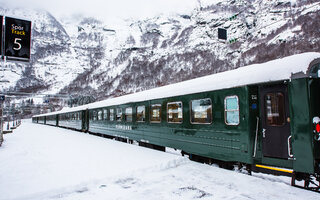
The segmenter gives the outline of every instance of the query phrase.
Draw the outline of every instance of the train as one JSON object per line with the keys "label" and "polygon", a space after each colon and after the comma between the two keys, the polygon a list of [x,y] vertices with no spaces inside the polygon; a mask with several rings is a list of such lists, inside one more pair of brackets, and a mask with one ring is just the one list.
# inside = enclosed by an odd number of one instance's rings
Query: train
{"label": "train", "polygon": [[[139,92],[108,99],[101,101],[50,113],[36,115],[31,118],[34,123],[42,124],[72,129],[122,141],[130,143],[136,142],[142,146],[164,151],[167,147],[181,150],[182,154],[187,155],[193,160],[210,163],[216,163],[226,168],[231,168],[237,165],[247,170],[250,174],[252,170],[268,173],[281,174],[291,176],[291,185],[319,192],[320,174],[320,52],[307,52],[286,57],[259,64],[254,64],[219,73]],[[303,186],[299,185],[297,181],[302,182]]]}

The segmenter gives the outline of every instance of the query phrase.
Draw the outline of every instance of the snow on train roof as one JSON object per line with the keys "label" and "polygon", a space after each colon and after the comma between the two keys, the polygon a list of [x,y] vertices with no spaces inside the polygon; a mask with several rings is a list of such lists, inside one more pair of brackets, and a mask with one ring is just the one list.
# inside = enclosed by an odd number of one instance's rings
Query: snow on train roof
{"label": "snow on train roof", "polygon": [[81,106],[70,108],[66,108],[60,111],[34,116],[37,117],[62,113],[71,112],[88,109],[92,109],[101,107],[117,105],[133,102],[138,102],[169,97],[196,93],[216,90],[242,86],[267,82],[270,82],[290,79],[292,74],[295,74],[301,72],[305,74],[307,73],[310,63],[314,60],[320,57],[320,53],[311,52],[309,53],[304,53],[291,56],[275,60],[260,64],[255,64],[239,68],[232,70],[210,75],[173,84],[135,93],[105,100]]}

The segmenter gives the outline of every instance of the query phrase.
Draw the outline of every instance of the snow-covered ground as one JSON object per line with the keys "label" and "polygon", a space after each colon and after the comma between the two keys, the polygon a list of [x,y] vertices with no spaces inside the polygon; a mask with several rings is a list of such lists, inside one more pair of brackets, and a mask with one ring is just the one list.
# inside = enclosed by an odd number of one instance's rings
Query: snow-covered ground
{"label": "snow-covered ground", "polygon": [[4,135],[5,140],[0,150],[0,200],[23,199],[41,200],[46,199],[72,200],[139,199],[165,200],[170,199],[178,200],[199,199],[319,199],[320,194],[296,188],[290,186],[290,178],[256,173],[250,176],[240,172],[227,170],[212,166],[189,161],[187,157],[183,157],[173,150],[165,153],[133,145],[123,143],[69,130],[37,124],[33,124],[29,121],[23,121],[22,125],[11,134]]}

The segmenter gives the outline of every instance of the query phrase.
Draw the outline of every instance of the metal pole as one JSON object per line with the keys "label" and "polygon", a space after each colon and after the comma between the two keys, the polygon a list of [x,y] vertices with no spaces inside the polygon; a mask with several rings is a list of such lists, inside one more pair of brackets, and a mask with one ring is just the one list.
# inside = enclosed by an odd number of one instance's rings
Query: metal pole
{"label": "metal pole", "polygon": [[[3,140],[3,102],[4,101],[0,100],[0,147],[1,147]],[[6,61],[3,61],[2,63],[1,61],[1,66],[3,70],[4,70],[4,63]],[[3,72],[3,78],[4,76],[4,71]],[[3,45],[1,44],[0,44],[1,46]],[[2,56],[2,51],[1,54]]]}
{"label": "metal pole", "polygon": [[2,113],[3,107],[3,103],[4,102],[0,101],[0,147],[2,145],[3,139],[3,117],[2,115],[3,111]]}
{"label": "metal pole", "polygon": [[[3,127],[4,123],[3,114],[3,106],[5,98],[5,96],[2,96],[0,102],[0,146],[1,146],[4,140],[3,137]],[[1,62],[1,66],[3,71],[3,78],[5,78],[4,70],[5,70],[6,57],[3,58],[5,59]],[[2,54],[4,52],[1,52],[1,56]],[[2,43],[1,45],[5,46],[3,45]],[[5,79],[4,82],[6,82]],[[3,42],[5,41],[1,41]]]}

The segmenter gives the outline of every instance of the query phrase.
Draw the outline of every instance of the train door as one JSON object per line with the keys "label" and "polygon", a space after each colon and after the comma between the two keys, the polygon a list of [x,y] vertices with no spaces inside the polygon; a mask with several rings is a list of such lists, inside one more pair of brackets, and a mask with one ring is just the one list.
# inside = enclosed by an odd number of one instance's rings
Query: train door
{"label": "train door", "polygon": [[290,139],[290,120],[288,100],[288,96],[287,85],[281,84],[269,86],[264,86],[260,87],[260,108],[262,135],[262,145],[263,156],[268,157],[288,159],[289,155],[288,148],[288,142]]}
{"label": "train door", "polygon": [[82,126],[81,124],[82,128],[82,131],[86,131],[85,132],[89,130],[89,113],[88,109],[86,110],[81,111],[81,118],[82,122],[81,120]]}

